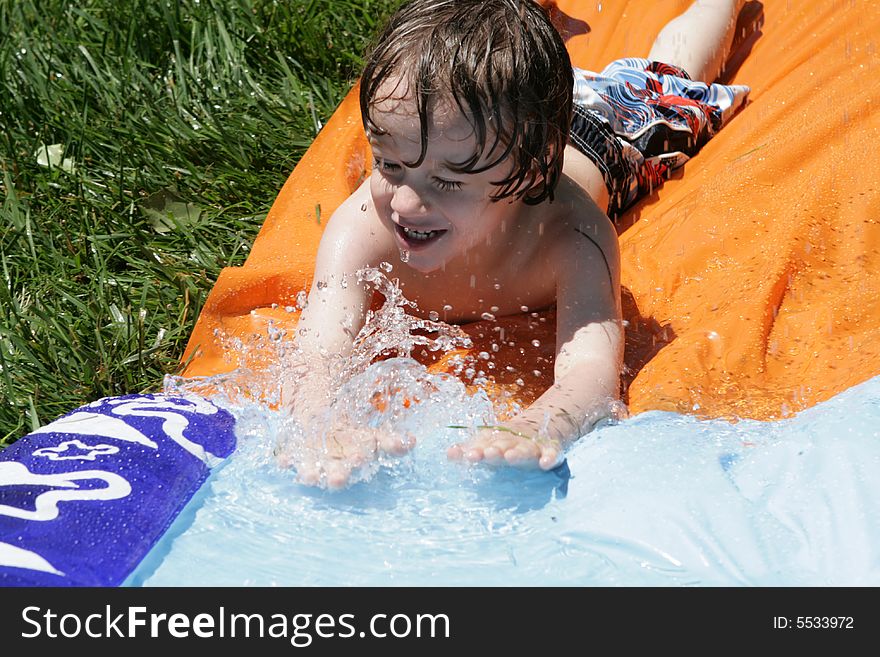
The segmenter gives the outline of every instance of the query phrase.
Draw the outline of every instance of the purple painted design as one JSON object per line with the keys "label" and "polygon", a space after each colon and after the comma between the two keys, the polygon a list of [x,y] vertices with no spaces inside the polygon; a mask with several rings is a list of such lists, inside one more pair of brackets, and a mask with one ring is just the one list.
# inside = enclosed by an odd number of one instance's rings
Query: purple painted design
{"label": "purple painted design", "polygon": [[0,451],[0,586],[114,586],[122,583],[161,536],[210,473],[210,469],[234,452],[236,444],[233,415],[205,399],[157,395],[131,395],[103,399],[75,410]]}

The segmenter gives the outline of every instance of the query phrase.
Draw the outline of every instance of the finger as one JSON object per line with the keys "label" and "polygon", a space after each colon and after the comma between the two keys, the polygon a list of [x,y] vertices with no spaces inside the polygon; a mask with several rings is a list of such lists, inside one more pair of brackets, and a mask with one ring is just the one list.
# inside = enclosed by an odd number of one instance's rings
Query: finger
{"label": "finger", "polygon": [[410,434],[403,435],[388,433],[383,433],[379,439],[379,447],[384,452],[393,455],[401,455],[406,453],[412,449],[415,445],[416,441],[415,437]]}
{"label": "finger", "polygon": [[339,462],[328,464],[325,470],[327,488],[331,490],[339,490],[346,487],[349,483],[351,478],[352,467],[347,463]]}
{"label": "finger", "polygon": [[478,447],[484,450],[494,447],[504,452],[518,444],[518,440],[507,434],[504,434],[500,433],[488,433],[478,434],[476,438],[470,443],[473,447]]}
{"label": "finger", "polygon": [[316,486],[320,483],[321,471],[319,468],[301,467],[297,468],[296,481],[301,484],[308,486]]}
{"label": "finger", "polygon": [[457,443],[449,447],[447,451],[447,456],[450,460],[461,461],[464,457],[464,449],[462,445]]}
{"label": "finger", "polygon": [[533,442],[521,443],[510,449],[505,454],[505,458],[507,463],[512,466],[524,468],[537,466],[540,454]]}
{"label": "finger", "polygon": [[465,447],[464,456],[465,460],[474,463],[478,462],[482,460],[484,456],[483,449],[477,446],[472,446]]}
{"label": "finger", "polygon": [[504,464],[506,459],[505,458],[506,450],[501,446],[494,444],[492,444],[483,449],[483,459],[487,464],[495,466]]}
{"label": "finger", "polygon": [[562,454],[558,449],[550,447],[552,448],[545,448],[542,453],[538,463],[540,468],[543,470],[550,470],[558,466],[562,462],[563,458]]}

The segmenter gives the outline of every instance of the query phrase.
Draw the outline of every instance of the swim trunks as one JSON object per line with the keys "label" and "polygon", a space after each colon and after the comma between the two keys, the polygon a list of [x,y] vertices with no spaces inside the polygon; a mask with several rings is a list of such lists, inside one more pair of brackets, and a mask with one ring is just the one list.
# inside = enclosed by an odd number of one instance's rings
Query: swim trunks
{"label": "swim trunks", "polygon": [[681,166],[713,136],[745,102],[750,87],[739,85],[708,84],[692,80],[682,68],[642,58],[625,58],[613,61],[600,74],[574,67],[574,107],[570,137],[571,144],[592,160],[601,171],[610,195],[608,214],[614,220],[639,198],[659,186],[671,171]]}

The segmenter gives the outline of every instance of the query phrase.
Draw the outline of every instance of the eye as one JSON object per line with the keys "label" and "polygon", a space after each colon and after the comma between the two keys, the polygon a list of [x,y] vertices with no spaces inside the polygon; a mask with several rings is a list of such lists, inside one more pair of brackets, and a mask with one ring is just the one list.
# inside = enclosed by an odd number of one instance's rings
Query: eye
{"label": "eye", "polygon": [[434,177],[434,183],[440,190],[445,192],[450,191],[461,189],[463,183],[460,181],[454,181],[443,179],[438,177]]}
{"label": "eye", "polygon": [[389,161],[381,157],[375,157],[373,164],[374,168],[384,173],[394,173],[400,169],[400,165]]}

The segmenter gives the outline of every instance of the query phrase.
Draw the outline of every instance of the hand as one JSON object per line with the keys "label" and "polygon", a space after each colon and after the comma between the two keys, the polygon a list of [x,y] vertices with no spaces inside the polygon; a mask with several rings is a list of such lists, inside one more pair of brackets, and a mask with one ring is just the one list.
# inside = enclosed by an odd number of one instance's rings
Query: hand
{"label": "hand", "polygon": [[447,453],[451,460],[464,460],[475,463],[480,462],[495,466],[506,465],[527,469],[539,468],[546,471],[558,466],[563,461],[563,449],[559,442],[546,438],[535,436],[506,427],[482,427],[475,437],[465,443],[459,443],[450,447]]}
{"label": "hand", "polygon": [[377,462],[382,455],[397,456],[404,454],[415,446],[414,436],[396,434],[380,428],[341,426],[322,431],[316,431],[305,440],[286,445],[275,454],[281,467],[295,467],[297,481],[305,485],[320,486],[335,490],[342,489],[359,478],[365,468]]}

